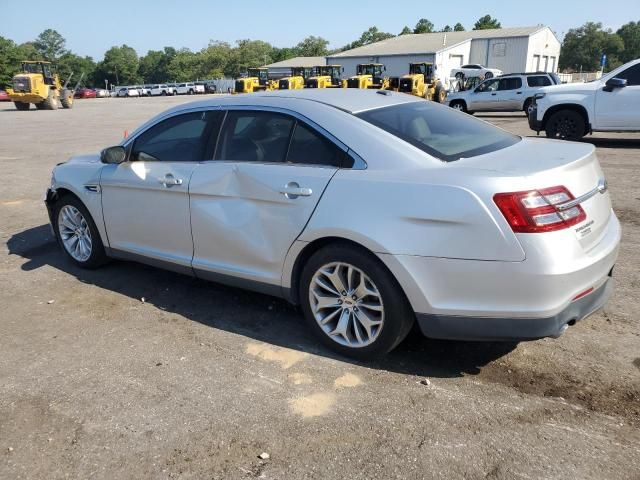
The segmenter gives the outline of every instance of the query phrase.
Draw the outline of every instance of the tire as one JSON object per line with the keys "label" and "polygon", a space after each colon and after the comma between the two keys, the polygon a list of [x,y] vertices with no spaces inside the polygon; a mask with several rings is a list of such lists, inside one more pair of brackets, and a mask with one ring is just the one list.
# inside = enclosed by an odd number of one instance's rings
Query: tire
{"label": "tire", "polygon": [[494,74],[492,72],[488,71],[485,74],[484,78],[485,80],[490,79],[494,77]]}
{"label": "tire", "polygon": [[523,106],[523,110],[526,116],[528,117],[533,105],[533,100],[530,98],[525,101]]}
{"label": "tire", "polygon": [[[363,360],[374,359],[391,351],[406,337],[415,321],[415,316],[401,288],[393,276],[373,254],[347,244],[339,243],[325,247],[313,254],[304,267],[300,277],[299,296],[305,319],[311,329],[323,344],[330,349],[343,355]],[[335,302],[323,308],[319,306],[318,298],[331,302],[335,297]],[[341,280],[333,284],[327,271],[338,276]],[[349,286],[346,273],[351,268],[351,286]],[[340,291],[336,286],[344,285],[344,291]],[[342,334],[336,332],[340,328]],[[344,319],[344,325],[339,325]]]}
{"label": "tire", "polygon": [[583,117],[577,112],[573,110],[559,110],[551,115],[549,119],[547,120],[545,130],[546,136],[550,138],[557,138],[571,140],[578,140],[585,135],[585,122]]}
{"label": "tire", "polygon": [[20,102],[14,102],[14,104],[17,110],[22,111],[26,111],[30,109],[30,103]]}
{"label": "tire", "polygon": [[190,89],[188,92],[188,95],[193,95],[194,93],[194,91]]}
{"label": "tire", "polygon": [[[72,195],[64,195],[54,204],[53,226],[56,238],[66,255],[73,263],[82,268],[92,269],[100,266],[108,261],[100,235],[90,213],[78,198]],[[89,255],[85,249],[81,249],[82,245],[87,246],[86,242],[82,244],[88,235],[89,241]],[[78,250],[74,250],[74,245],[81,244]],[[77,229],[74,234],[72,226]],[[79,240],[77,234],[83,235]],[[72,242],[75,236],[76,242]]]}
{"label": "tire", "polygon": [[442,104],[445,102],[446,98],[446,91],[441,85],[437,85],[435,91],[434,100],[438,103]]}
{"label": "tire", "polygon": [[464,73],[462,72],[458,72],[455,74],[455,78],[459,80],[463,79],[464,77]]}
{"label": "tire", "polygon": [[54,110],[58,109],[58,103],[56,97],[55,97],[52,89],[49,89],[49,93],[47,98],[42,102],[43,108],[43,109],[48,110]]}
{"label": "tire", "polygon": [[167,95],[166,91],[163,90],[161,93],[161,96],[166,96]]}
{"label": "tire", "polygon": [[63,89],[61,93],[60,100],[61,105],[64,109],[68,109],[72,108],[74,100],[73,95],[73,93],[65,89]]}
{"label": "tire", "polygon": [[41,102],[41,103],[34,104],[34,106],[35,106],[37,110],[41,110],[44,109],[44,105],[42,104],[45,102]]}
{"label": "tire", "polygon": [[465,102],[461,100],[455,100],[450,103],[450,107],[456,110],[467,113],[467,107]]}

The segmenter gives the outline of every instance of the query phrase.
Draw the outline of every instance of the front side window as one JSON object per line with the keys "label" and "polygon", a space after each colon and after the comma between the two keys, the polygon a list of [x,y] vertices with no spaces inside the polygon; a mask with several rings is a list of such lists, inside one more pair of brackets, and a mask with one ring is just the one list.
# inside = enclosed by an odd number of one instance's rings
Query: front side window
{"label": "front side window", "polygon": [[207,147],[213,141],[215,136],[212,132],[216,125],[216,121],[222,114],[218,111],[200,111],[173,116],[154,125],[137,137],[133,145],[130,156],[130,161],[199,161],[206,160]]}
{"label": "front side window", "polygon": [[540,87],[552,85],[552,83],[549,77],[544,75],[541,75],[537,76],[531,76],[527,77],[527,83],[529,87]]}
{"label": "front side window", "polygon": [[640,85],[640,63],[635,65],[628,68],[616,76],[616,78],[627,79],[627,86],[636,86]]}
{"label": "front side window", "polygon": [[476,91],[479,92],[494,92],[498,90],[499,83],[499,79],[492,79],[484,82],[477,87]]}
{"label": "front side window", "polygon": [[496,127],[454,110],[431,102],[411,102],[362,112],[356,116],[388,132],[433,156],[444,161],[454,161],[467,157],[473,157],[505,148],[519,142],[521,138]]}
{"label": "front side window", "polygon": [[228,112],[216,151],[216,160],[255,162],[285,162],[290,137],[295,121],[292,117],[274,112],[237,110]]}

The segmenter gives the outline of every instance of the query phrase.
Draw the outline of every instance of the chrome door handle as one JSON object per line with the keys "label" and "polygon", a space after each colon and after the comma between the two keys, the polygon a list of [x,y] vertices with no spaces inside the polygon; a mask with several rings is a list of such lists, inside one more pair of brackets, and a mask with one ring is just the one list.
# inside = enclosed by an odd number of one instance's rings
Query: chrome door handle
{"label": "chrome door handle", "polygon": [[280,191],[284,196],[290,199],[294,199],[300,196],[311,196],[313,192],[312,193],[312,189],[305,187],[300,187],[297,182],[290,182],[283,187]]}
{"label": "chrome door handle", "polygon": [[176,185],[182,185],[183,181],[183,180],[179,178],[175,178],[172,174],[166,174],[164,178],[160,178],[159,177],[158,182],[167,188],[169,188]]}

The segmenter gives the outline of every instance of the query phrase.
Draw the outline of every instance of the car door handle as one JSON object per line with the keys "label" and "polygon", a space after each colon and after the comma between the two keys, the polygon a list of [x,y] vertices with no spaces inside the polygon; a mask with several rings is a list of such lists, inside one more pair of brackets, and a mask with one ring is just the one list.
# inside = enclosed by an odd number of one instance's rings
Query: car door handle
{"label": "car door handle", "polygon": [[521,95],[522,93],[523,92],[520,91],[516,92],[516,94]]}
{"label": "car door handle", "polygon": [[311,196],[313,192],[311,188],[304,187],[300,187],[297,182],[290,182],[283,187],[279,192],[289,199],[294,199],[300,196]]}
{"label": "car door handle", "polygon": [[160,178],[159,177],[158,182],[164,186],[164,187],[169,188],[176,185],[182,185],[184,179],[176,178],[171,174],[166,174],[164,178]]}
{"label": "car door handle", "polygon": [[490,94],[493,96],[494,96],[498,95],[495,93]]}

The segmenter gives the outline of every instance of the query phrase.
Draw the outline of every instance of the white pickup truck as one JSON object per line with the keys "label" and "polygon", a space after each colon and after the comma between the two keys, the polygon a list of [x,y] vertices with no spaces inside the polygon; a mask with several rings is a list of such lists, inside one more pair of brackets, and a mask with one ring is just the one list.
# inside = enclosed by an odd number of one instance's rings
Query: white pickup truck
{"label": "white pickup truck", "polygon": [[185,83],[180,83],[176,85],[177,94],[189,94],[187,95],[200,94],[205,93],[204,85],[200,85],[190,82]]}
{"label": "white pickup truck", "polygon": [[591,82],[585,83],[576,83],[545,87],[534,96],[534,104],[529,114],[529,127],[538,132],[545,131],[547,137],[576,140],[591,132],[598,131],[640,131],[640,59],[636,59]]}

